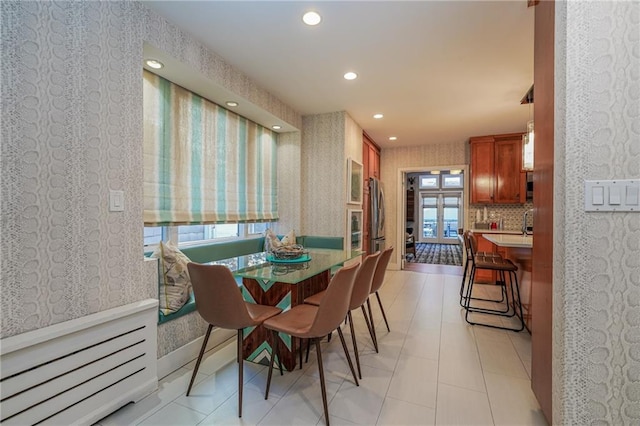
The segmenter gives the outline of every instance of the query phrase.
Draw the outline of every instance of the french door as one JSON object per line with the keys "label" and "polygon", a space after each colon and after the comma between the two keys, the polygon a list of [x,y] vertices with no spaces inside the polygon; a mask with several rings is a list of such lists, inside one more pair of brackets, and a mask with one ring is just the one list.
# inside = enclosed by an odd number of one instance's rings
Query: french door
{"label": "french door", "polygon": [[421,242],[442,243],[458,243],[458,230],[459,226],[462,222],[462,192],[454,191],[449,191],[445,192],[420,192],[421,205],[420,214],[421,232],[419,233]]}

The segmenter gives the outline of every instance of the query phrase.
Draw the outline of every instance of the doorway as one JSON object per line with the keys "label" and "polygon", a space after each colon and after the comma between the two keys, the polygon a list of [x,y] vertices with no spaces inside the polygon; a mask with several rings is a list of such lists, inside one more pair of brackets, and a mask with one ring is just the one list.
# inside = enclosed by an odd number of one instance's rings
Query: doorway
{"label": "doorway", "polygon": [[[441,268],[461,268],[453,263],[444,263],[442,254],[436,261],[431,261],[437,253],[447,253],[444,257],[461,245],[458,230],[465,227],[465,217],[468,204],[468,195],[466,191],[468,184],[468,165],[451,165],[438,167],[424,166],[398,169],[397,222],[397,228],[406,231],[396,234],[397,245],[403,248],[396,254],[401,269],[427,266]],[[415,251],[415,256],[412,249],[407,252],[409,238],[416,242],[412,246]]]}

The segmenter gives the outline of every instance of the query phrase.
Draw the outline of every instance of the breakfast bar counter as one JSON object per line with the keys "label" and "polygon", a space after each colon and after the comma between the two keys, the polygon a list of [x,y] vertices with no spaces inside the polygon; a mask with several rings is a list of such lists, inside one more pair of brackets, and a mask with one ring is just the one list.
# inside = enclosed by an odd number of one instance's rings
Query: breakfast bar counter
{"label": "breakfast bar counter", "polygon": [[512,234],[494,234],[490,235],[486,235],[485,238],[499,247],[512,248],[526,248],[531,249],[533,246],[533,236],[528,235],[526,236],[520,234],[516,235]]}

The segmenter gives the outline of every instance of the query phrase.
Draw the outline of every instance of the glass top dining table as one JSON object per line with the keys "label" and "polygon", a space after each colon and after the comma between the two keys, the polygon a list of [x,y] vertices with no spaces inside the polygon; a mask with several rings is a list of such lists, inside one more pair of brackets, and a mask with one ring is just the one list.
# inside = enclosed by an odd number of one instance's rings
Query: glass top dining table
{"label": "glass top dining table", "polygon": [[[352,251],[308,248],[308,261],[285,263],[270,261],[270,255],[264,252],[251,254],[218,261],[212,263],[225,265],[230,268],[237,281],[241,280],[241,290],[245,300],[252,303],[277,307],[286,310],[303,303],[304,299],[326,289],[331,279],[332,269],[340,267],[346,262],[361,255],[362,251]],[[242,355],[246,360],[267,365],[271,356],[270,350],[272,343],[269,331],[261,325],[245,329],[243,336]],[[296,363],[296,354],[300,347],[300,341],[280,333],[279,338],[282,342],[280,356],[283,367],[289,371],[294,370]]]}
{"label": "glass top dining table", "polygon": [[211,264],[223,264],[229,267],[236,277],[267,281],[276,281],[291,284],[299,283],[323,272],[342,265],[347,261],[363,254],[363,251],[352,251],[329,249],[317,249],[312,248],[307,249],[310,260],[302,262],[278,262],[269,260],[267,251],[211,262]]}

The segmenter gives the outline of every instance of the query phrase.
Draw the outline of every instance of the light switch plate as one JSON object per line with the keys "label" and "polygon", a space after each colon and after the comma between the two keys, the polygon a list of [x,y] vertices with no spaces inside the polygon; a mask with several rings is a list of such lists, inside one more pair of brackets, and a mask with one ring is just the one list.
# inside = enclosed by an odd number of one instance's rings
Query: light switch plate
{"label": "light switch plate", "polygon": [[109,195],[109,211],[114,212],[124,211],[124,191],[118,190],[110,190]]}
{"label": "light switch plate", "polygon": [[611,180],[585,180],[585,211],[600,212],[640,212],[640,206],[638,202],[638,194],[640,191],[640,179],[615,179]]}

